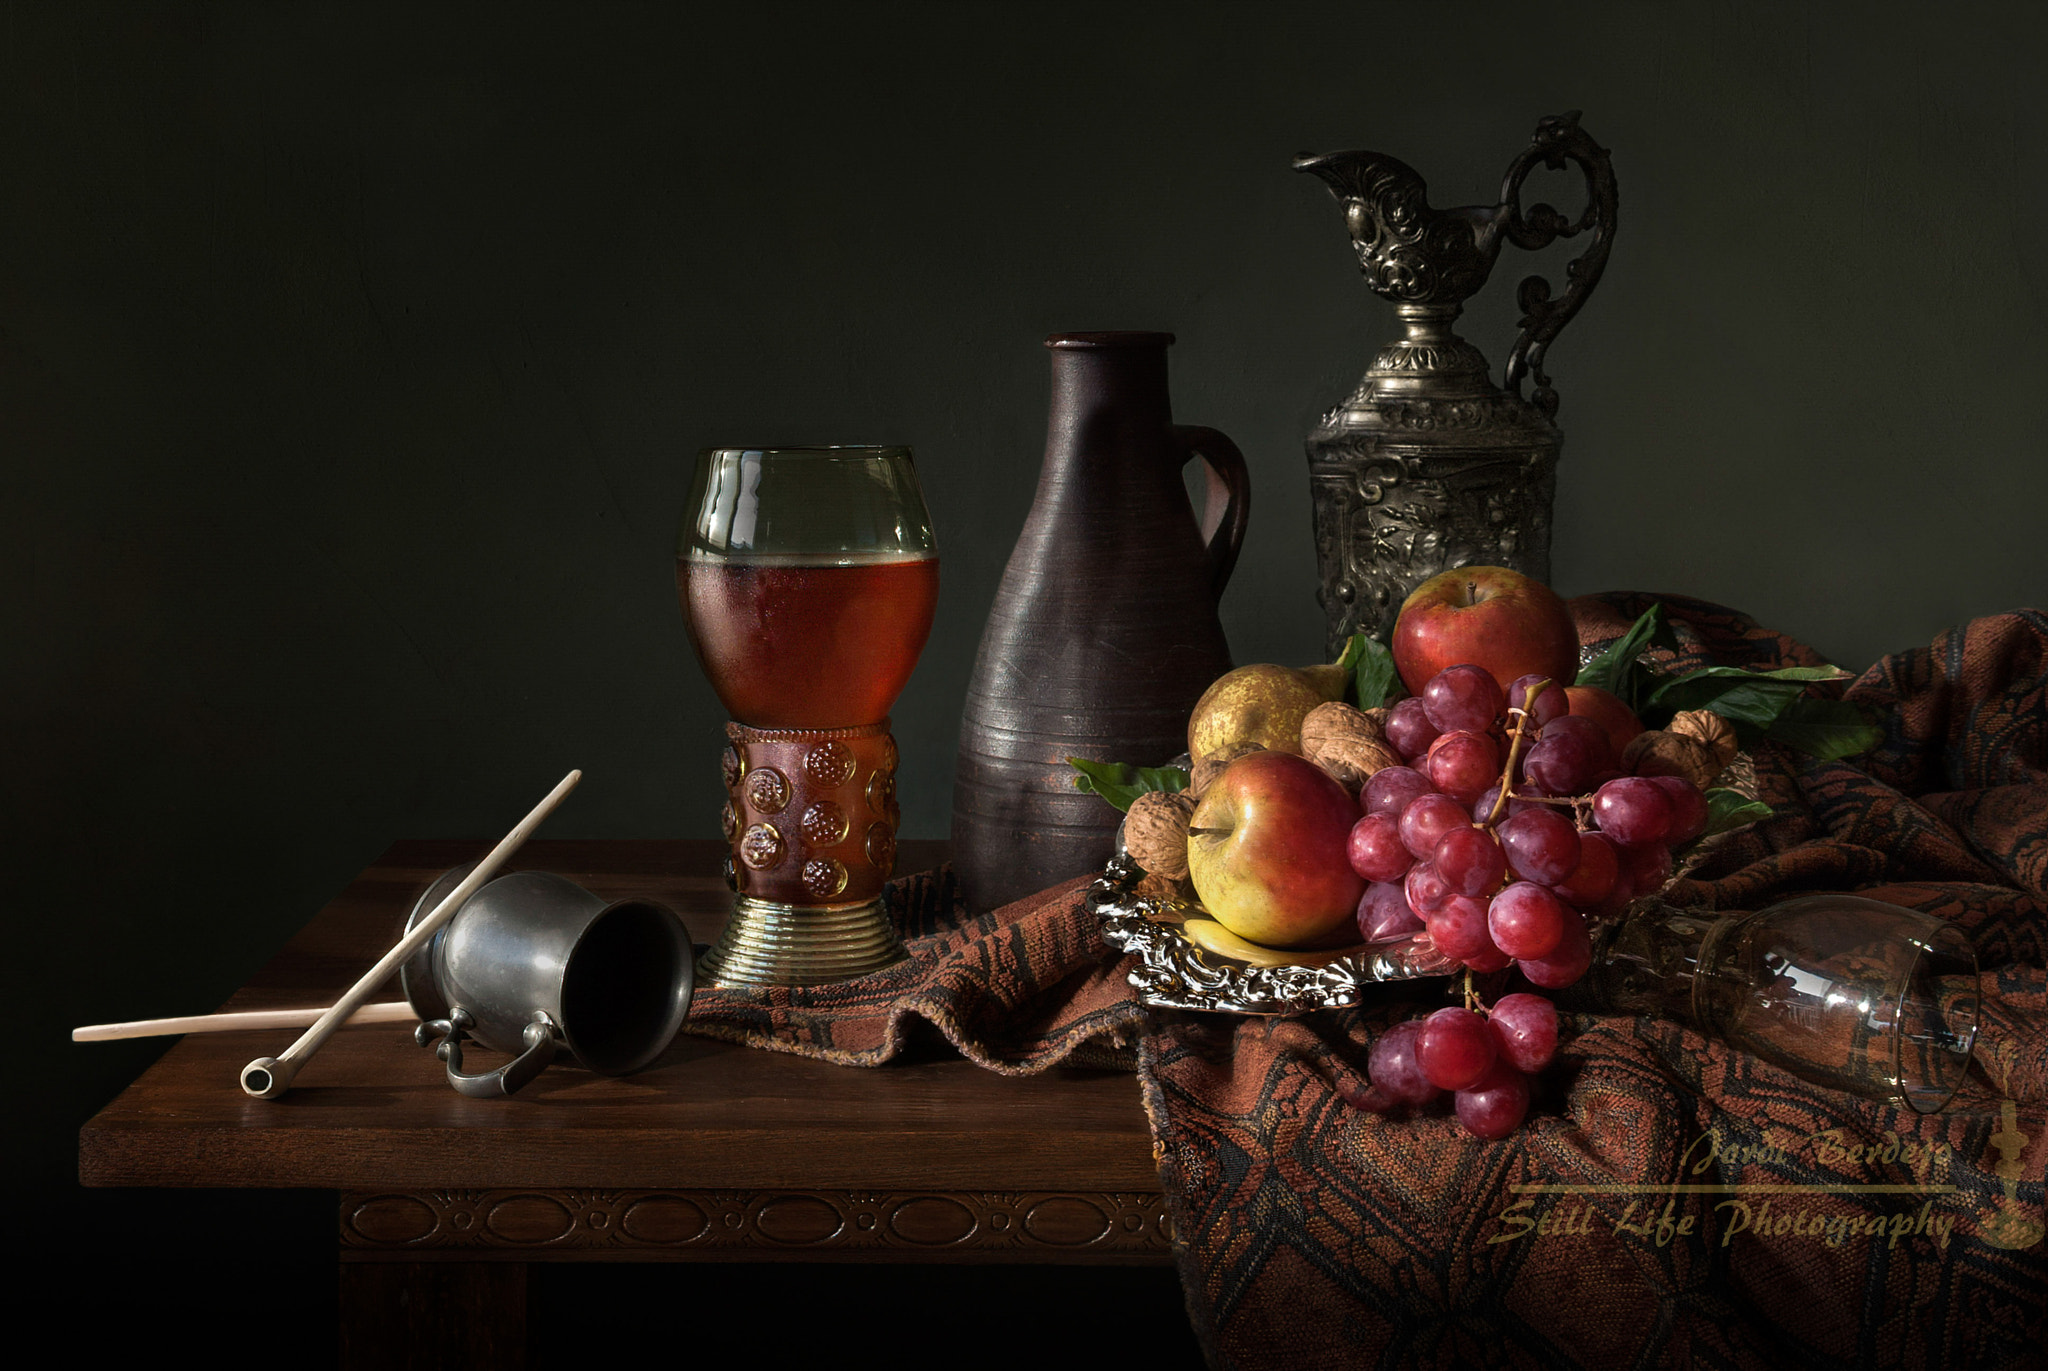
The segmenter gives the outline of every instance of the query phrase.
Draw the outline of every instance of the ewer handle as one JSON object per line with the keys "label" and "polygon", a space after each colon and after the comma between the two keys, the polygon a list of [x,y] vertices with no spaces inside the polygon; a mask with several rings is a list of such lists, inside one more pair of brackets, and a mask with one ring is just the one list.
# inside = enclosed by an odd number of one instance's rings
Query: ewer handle
{"label": "ewer handle", "polygon": [[[1523,375],[1532,376],[1535,386],[1529,401],[1546,415],[1555,415],[1559,400],[1542,366],[1547,347],[1580,308],[1604,271],[1616,223],[1617,191],[1608,153],[1578,127],[1579,110],[1541,120],[1531,143],[1508,168],[1501,191],[1502,234],[1518,247],[1534,251],[1591,229],[1591,243],[1565,267],[1569,285],[1554,299],[1549,282],[1537,274],[1522,279],[1517,290],[1521,330],[1506,363],[1503,387],[1519,396]],[[1543,201],[1524,212],[1520,201],[1522,181],[1539,162],[1548,170],[1562,170],[1567,160],[1577,164],[1586,178],[1588,203],[1575,221]]]}

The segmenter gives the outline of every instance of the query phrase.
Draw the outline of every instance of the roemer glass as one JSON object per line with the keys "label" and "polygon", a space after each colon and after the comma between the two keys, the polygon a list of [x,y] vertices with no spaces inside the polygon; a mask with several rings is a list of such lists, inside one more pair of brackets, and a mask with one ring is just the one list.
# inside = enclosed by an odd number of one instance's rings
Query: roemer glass
{"label": "roemer glass", "polygon": [[712,985],[809,984],[861,976],[903,958],[878,898],[895,860],[897,754],[887,715],[908,681],[931,628],[937,592],[938,550],[910,450],[896,446],[710,449],[699,455],[677,555],[677,588],[700,664],[731,717],[723,766],[727,795],[722,827],[732,847],[727,868],[736,896],[733,919],[699,965],[699,974]]}

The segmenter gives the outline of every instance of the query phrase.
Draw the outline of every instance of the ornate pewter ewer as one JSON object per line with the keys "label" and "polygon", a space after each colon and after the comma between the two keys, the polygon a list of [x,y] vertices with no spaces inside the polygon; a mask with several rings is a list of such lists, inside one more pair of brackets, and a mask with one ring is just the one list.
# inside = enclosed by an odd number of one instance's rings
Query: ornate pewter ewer
{"label": "ornate pewter ewer", "polygon": [[[1385,154],[1357,151],[1296,157],[1293,166],[1323,178],[1339,200],[1368,285],[1395,305],[1407,335],[1381,349],[1352,396],[1325,415],[1307,439],[1317,552],[1331,657],[1361,628],[1386,639],[1410,590],[1437,572],[1469,564],[1502,565],[1547,582],[1552,506],[1561,435],[1553,420],[1559,402],[1543,366],[1547,347],[1599,281],[1615,229],[1616,191],[1608,154],[1579,129],[1575,112],[1544,119],[1505,175],[1499,204],[1438,210],[1427,205],[1425,182],[1411,167]],[[1518,290],[1521,329],[1498,387],[1483,355],[1451,330],[1464,301],[1484,286],[1504,239],[1532,251],[1591,230],[1590,244],[1567,268],[1568,287],[1556,298],[1542,276],[1526,277]],[[1538,163],[1557,171],[1575,161],[1587,178],[1588,202],[1576,221],[1542,202],[1522,211],[1521,182]],[[1529,399],[1520,394],[1525,374],[1535,383]]]}

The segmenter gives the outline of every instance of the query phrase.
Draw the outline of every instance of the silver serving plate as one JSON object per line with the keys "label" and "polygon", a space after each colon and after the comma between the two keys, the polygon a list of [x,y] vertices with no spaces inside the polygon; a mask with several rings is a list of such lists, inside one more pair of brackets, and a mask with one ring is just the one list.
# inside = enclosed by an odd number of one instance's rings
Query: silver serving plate
{"label": "silver serving plate", "polygon": [[1368,985],[1452,974],[1463,969],[1425,938],[1413,937],[1367,945],[1337,955],[1315,954],[1315,964],[1252,965],[1196,946],[1179,927],[1180,918],[1203,911],[1193,903],[1136,896],[1131,891],[1145,873],[1121,851],[1086,891],[1085,905],[1103,919],[1103,936],[1110,945],[1138,957],[1140,963],[1128,976],[1142,1003],[1152,1007],[1270,1016],[1287,1016],[1359,1004]]}

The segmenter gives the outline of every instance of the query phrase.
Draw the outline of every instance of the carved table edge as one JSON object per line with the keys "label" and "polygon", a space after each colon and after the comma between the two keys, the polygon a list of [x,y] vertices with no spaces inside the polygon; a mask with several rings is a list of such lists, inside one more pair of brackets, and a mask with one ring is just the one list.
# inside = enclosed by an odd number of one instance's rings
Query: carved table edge
{"label": "carved table edge", "polygon": [[338,1234],[343,1261],[496,1260],[721,1260],[1162,1263],[1172,1260],[1172,1229],[1164,1196],[1157,1192],[822,1190],[561,1189],[509,1188],[480,1190],[352,1191],[339,1195]]}

